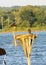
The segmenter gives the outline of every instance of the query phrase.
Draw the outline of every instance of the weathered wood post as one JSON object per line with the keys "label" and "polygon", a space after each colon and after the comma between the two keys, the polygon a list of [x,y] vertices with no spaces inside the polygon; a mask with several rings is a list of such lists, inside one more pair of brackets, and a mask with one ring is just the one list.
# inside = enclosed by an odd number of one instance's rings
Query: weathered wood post
{"label": "weathered wood post", "polygon": [[16,41],[15,36],[15,32],[14,32],[16,27],[14,25],[13,29],[13,33],[12,31],[14,40],[14,44],[16,47]]}
{"label": "weathered wood post", "polygon": [[27,52],[27,57],[28,65],[30,65],[30,40],[26,39],[26,43],[27,49],[26,48]]}
{"label": "weathered wood post", "polygon": [[37,35],[33,34],[22,34],[18,35],[14,35],[14,42],[15,46],[20,46],[18,45],[17,45],[16,40],[18,40],[22,42],[20,43],[24,51],[26,58],[27,56],[28,65],[32,64],[30,62],[30,57],[32,50],[33,43],[34,41],[34,37],[35,39]]}
{"label": "weathered wood post", "polygon": [[30,57],[27,58],[28,64],[29,65],[30,65]]}

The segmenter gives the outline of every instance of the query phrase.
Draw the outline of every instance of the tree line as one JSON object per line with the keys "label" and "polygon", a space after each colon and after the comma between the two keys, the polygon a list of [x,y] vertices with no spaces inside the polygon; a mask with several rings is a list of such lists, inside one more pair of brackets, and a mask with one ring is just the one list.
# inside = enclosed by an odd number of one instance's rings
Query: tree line
{"label": "tree line", "polygon": [[[43,7],[40,6],[36,6],[26,5],[28,6],[23,6],[16,8],[18,7],[11,8],[13,9],[9,8],[5,9],[0,9],[0,28],[7,28],[11,28],[13,23],[15,23],[17,27],[40,27],[38,26],[42,27],[40,26],[46,26],[46,7],[41,6]],[[9,11],[9,9],[10,9],[10,10]],[[4,27],[2,27],[2,26],[3,26]]]}

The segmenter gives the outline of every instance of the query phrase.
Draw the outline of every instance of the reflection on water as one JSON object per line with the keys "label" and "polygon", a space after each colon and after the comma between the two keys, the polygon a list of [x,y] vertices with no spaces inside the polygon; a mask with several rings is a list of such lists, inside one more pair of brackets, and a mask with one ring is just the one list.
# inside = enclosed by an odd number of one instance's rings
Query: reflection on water
{"label": "reflection on water", "polygon": [[[7,64],[8,65],[27,65],[27,61],[22,48],[21,46],[15,47],[13,43],[13,37],[12,33],[6,33],[8,34],[3,33],[5,34],[0,34],[0,48],[4,48],[6,51],[7,52],[5,60]],[[35,33],[38,34],[38,38],[35,39],[34,44],[32,49],[31,60],[31,65],[46,65],[46,32],[33,32],[35,35]],[[1,57],[0,55],[0,65],[2,65],[3,58],[4,56]],[[14,34],[26,34],[26,32],[22,32],[24,33],[20,32],[22,33],[17,32]]]}

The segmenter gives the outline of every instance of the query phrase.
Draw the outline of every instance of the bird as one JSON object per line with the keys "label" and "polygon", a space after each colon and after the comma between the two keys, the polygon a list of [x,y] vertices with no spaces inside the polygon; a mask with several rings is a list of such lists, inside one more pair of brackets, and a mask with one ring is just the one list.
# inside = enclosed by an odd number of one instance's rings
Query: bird
{"label": "bird", "polygon": [[[6,55],[6,53],[5,49],[1,48],[0,49],[0,56]],[[3,63],[3,65],[5,64],[6,65],[6,62],[4,58]],[[5,56],[4,57],[5,59]]]}
{"label": "bird", "polygon": [[6,51],[2,48],[0,48],[0,56],[5,55],[6,55]]}

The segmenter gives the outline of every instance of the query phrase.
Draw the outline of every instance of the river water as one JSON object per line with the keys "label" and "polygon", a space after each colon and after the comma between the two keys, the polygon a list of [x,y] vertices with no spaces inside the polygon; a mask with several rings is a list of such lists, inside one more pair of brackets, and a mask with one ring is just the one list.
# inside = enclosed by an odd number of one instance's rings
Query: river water
{"label": "river water", "polygon": [[[27,60],[24,54],[24,52],[21,46],[15,47],[13,41],[14,41],[12,33],[9,33],[5,34],[7,33],[2,34],[4,33],[0,34],[0,48],[4,48],[5,49],[7,54],[6,55],[5,59],[6,63],[6,65],[27,65]],[[39,32],[33,32],[31,33],[38,34],[38,37],[34,40],[34,44],[32,49],[31,60],[30,58],[31,64],[32,65],[46,65],[46,32],[41,32],[43,31]],[[4,65],[2,64],[3,58],[5,56],[0,56],[0,65]],[[20,32],[15,32],[15,34],[26,34],[28,32],[24,32],[18,33]]]}

